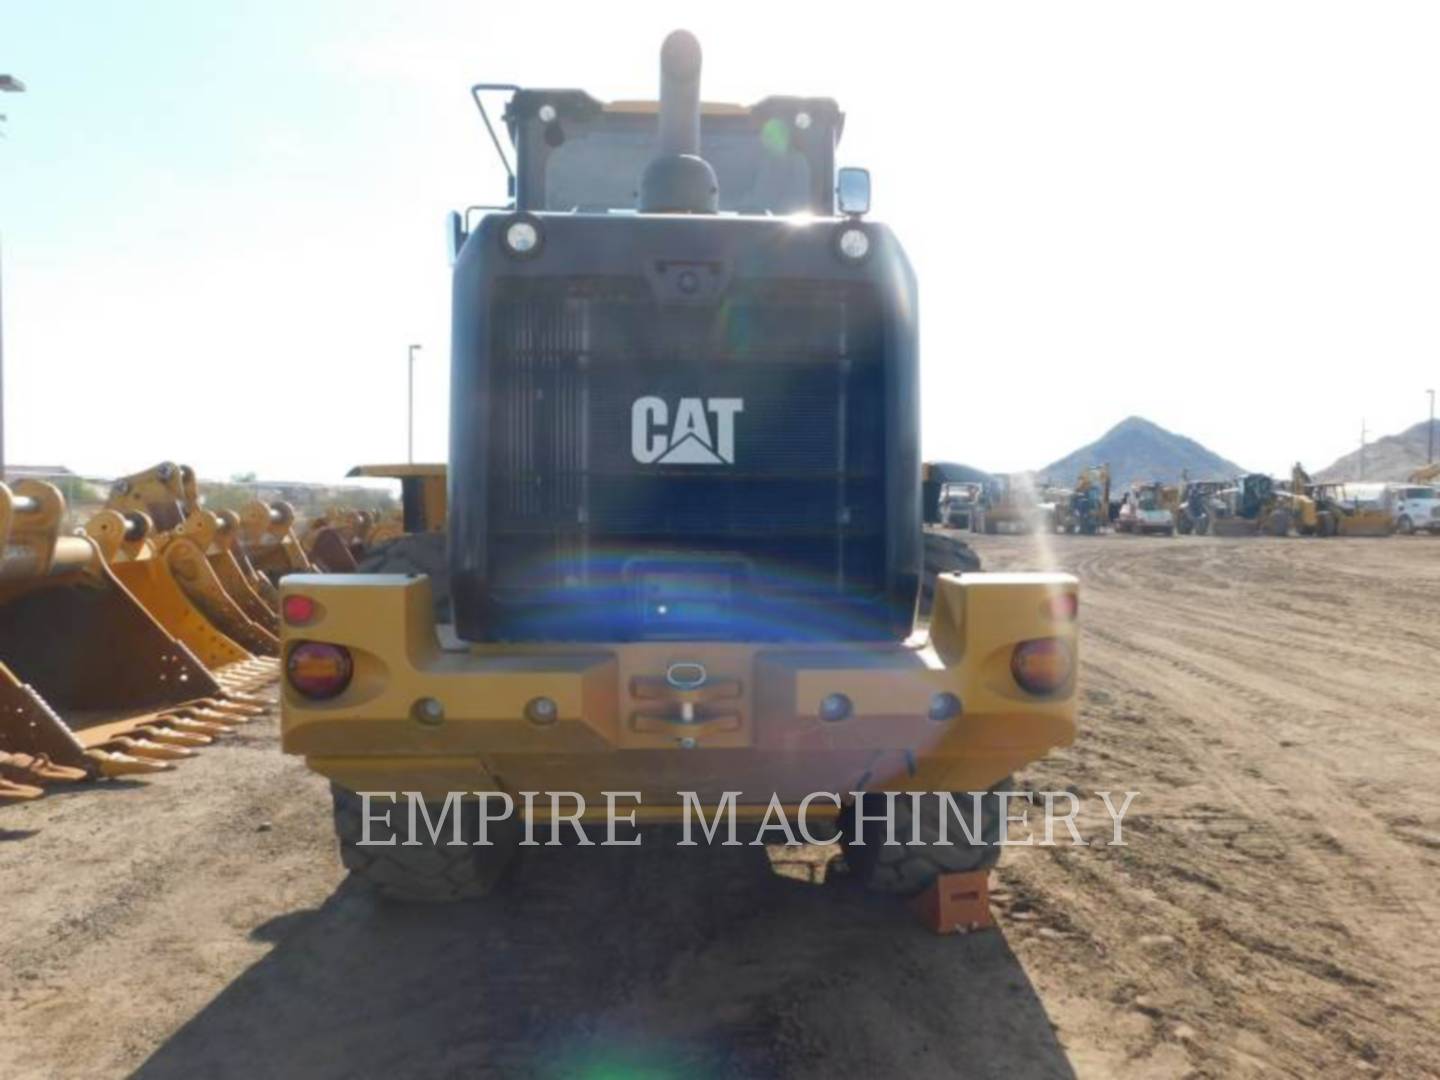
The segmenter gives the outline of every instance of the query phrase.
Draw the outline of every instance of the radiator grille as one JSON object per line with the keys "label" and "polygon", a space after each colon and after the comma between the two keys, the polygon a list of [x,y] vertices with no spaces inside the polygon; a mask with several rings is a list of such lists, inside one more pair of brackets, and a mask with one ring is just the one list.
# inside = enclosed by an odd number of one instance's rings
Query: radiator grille
{"label": "radiator grille", "polygon": [[[720,304],[658,304],[645,279],[516,280],[499,283],[491,317],[487,523],[489,586],[517,637],[555,630],[530,624],[555,617],[559,605],[572,625],[594,614],[613,635],[615,618],[640,619],[640,636],[729,636],[740,619],[749,636],[764,632],[755,621],[779,620],[778,637],[808,636],[794,626],[834,617],[836,599],[857,610],[882,602],[885,566],[884,341],[875,296],[869,286],[831,283],[732,288]],[[722,595],[669,603],[664,567],[679,564],[697,581],[696,559],[717,567]],[[648,404],[636,444],[636,401]],[[733,439],[722,438],[728,411]]]}

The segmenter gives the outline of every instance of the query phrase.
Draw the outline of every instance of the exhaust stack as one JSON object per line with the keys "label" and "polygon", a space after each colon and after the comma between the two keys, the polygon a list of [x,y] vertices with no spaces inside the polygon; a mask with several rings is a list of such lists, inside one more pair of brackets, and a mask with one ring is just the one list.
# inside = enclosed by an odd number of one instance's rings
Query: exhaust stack
{"label": "exhaust stack", "polygon": [[699,82],[702,60],[700,44],[692,33],[677,29],[666,38],[661,51],[661,72],[658,115],[658,153],[645,168],[640,185],[640,211],[647,213],[678,213],[711,214],[718,212],[718,182],[714,170],[700,155],[700,107]]}

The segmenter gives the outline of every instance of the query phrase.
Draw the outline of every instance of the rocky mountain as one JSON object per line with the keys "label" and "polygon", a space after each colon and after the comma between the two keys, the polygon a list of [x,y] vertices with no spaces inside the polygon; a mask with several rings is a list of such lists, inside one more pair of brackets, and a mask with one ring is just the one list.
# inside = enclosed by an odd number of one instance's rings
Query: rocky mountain
{"label": "rocky mountain", "polygon": [[1133,416],[1120,422],[1094,442],[1036,471],[1036,478],[1064,486],[1072,485],[1079,473],[1089,466],[1109,463],[1112,476],[1112,489],[1119,490],[1138,480],[1178,481],[1184,471],[1193,479],[1225,478],[1244,473],[1244,469],[1189,438],[1173,433],[1141,417]]}
{"label": "rocky mountain", "polygon": [[[1383,437],[1364,447],[1362,472],[1362,454],[1359,449],[1343,456],[1317,474],[1316,478],[1323,481],[1404,481],[1415,470],[1427,463],[1429,420],[1414,425],[1400,433]],[[1440,458],[1440,421],[1436,421],[1435,452]]]}

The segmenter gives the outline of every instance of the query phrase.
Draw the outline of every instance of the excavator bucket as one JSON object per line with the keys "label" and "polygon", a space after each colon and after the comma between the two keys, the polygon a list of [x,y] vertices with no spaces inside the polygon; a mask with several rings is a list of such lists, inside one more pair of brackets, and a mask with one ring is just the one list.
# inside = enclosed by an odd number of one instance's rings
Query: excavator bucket
{"label": "excavator bucket", "polygon": [[47,756],[55,765],[81,767],[93,776],[152,771],[167,766],[165,745],[204,728],[220,734],[259,709],[254,703],[231,696],[189,649],[166,631],[112,573],[97,542],[85,535],[61,536],[65,500],[54,486],[24,479],[11,488],[0,483],[0,534],[5,538],[0,573],[0,753]]}

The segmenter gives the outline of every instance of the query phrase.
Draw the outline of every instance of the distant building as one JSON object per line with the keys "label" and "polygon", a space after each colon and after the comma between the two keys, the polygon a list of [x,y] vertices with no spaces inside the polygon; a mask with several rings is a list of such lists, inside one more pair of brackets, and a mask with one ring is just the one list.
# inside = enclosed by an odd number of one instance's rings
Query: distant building
{"label": "distant building", "polygon": [[48,479],[58,477],[73,477],[77,475],[66,467],[55,465],[26,465],[6,464],[4,468],[5,476],[10,479]]}

